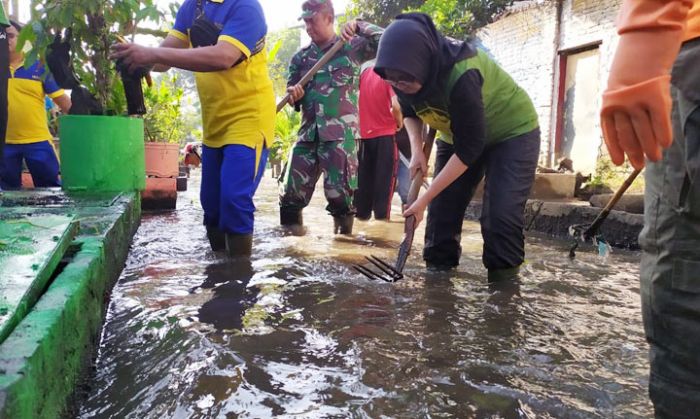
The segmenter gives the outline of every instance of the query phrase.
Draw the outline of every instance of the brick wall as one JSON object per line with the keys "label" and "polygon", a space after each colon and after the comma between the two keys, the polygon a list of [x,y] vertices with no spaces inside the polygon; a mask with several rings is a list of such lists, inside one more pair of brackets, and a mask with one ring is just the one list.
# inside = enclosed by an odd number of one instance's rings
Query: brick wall
{"label": "brick wall", "polygon": [[[565,51],[600,42],[600,73],[590,76],[599,78],[601,91],[605,88],[612,59],[617,43],[614,21],[622,0],[561,0],[561,22],[557,22],[557,0],[535,0],[516,4],[514,9],[495,22],[482,29],[477,35],[485,46],[497,60],[529,94],[533,100],[539,116],[542,129],[542,163],[546,164],[550,148],[554,143],[555,123],[558,94],[556,90],[558,83],[558,52]],[[592,122],[599,133],[599,121],[595,118]]]}
{"label": "brick wall", "polygon": [[550,124],[553,101],[552,97],[553,91],[555,49],[557,26],[557,7],[552,1],[539,4],[533,2],[531,6],[523,7],[520,11],[515,11],[481,30],[477,36],[499,63],[531,97],[538,113],[542,132],[543,145],[541,149],[542,157],[546,156],[550,132]]}

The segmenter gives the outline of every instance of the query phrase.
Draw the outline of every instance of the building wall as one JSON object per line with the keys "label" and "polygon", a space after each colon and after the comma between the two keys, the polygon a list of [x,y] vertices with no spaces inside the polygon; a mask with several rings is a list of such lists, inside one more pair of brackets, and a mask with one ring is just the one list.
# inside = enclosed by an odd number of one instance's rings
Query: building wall
{"label": "building wall", "polygon": [[539,117],[542,133],[543,144],[541,148],[541,159],[543,162],[547,153],[551,129],[550,124],[553,102],[553,86],[555,63],[555,50],[557,30],[557,8],[555,2],[545,2],[540,4],[533,2],[532,4],[515,11],[482,29],[477,36],[499,63],[531,97]]}
{"label": "building wall", "polygon": [[[477,35],[485,46],[497,60],[530,95],[538,112],[542,129],[542,164],[551,164],[553,157],[551,149],[554,145],[556,128],[559,79],[559,54],[599,42],[600,64],[598,73],[590,76],[599,78],[601,91],[605,88],[613,56],[618,40],[614,25],[616,15],[622,0],[561,0],[561,18],[558,23],[557,0],[535,0],[516,4],[515,8],[500,19],[481,30]],[[600,137],[599,118],[593,118],[591,122]],[[595,106],[600,107],[600,100]]]}

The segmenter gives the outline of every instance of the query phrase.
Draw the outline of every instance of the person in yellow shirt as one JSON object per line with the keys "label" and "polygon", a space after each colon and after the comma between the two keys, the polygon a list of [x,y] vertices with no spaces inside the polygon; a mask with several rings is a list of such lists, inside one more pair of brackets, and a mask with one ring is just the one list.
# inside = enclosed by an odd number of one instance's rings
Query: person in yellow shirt
{"label": "person in yellow shirt", "polygon": [[7,17],[2,3],[0,3],[0,166],[2,165],[4,142],[5,144],[5,136],[7,128],[8,117],[7,110],[7,92],[9,73],[9,48],[7,36],[7,29],[10,25],[8,17]]}
{"label": "person in yellow shirt", "polygon": [[650,369],[649,392],[657,418],[697,418],[700,413],[700,273],[700,0],[624,0],[617,26],[621,35],[603,102],[601,120],[605,139],[612,161],[618,165],[623,163],[626,155],[637,170],[646,166],[645,225],[639,240],[643,251],[641,267],[641,285],[642,311],[646,336],[650,346]]}
{"label": "person in yellow shirt", "polygon": [[21,189],[21,174],[23,160],[26,164],[36,187],[52,187],[61,186],[59,178],[59,163],[54,149],[51,143],[52,136],[48,127],[48,121],[45,109],[45,95],[53,100],[63,113],[68,113],[71,106],[71,100],[56,83],[47,68],[38,61],[28,67],[24,67],[24,54],[17,50],[17,37],[22,28],[18,22],[11,20],[11,25],[7,30],[10,64],[10,77],[8,83],[8,124],[5,139],[6,144],[0,171],[0,188],[5,189]]}
{"label": "person in yellow shirt", "polygon": [[159,48],[148,48],[133,44],[115,44],[112,58],[121,60],[132,71],[142,67],[155,65],[154,71],[164,71],[171,67],[194,71],[202,107],[203,130],[201,199],[207,235],[213,251],[226,250],[230,256],[249,255],[251,251],[255,207],[253,197],[262,176],[267,159],[269,142],[273,139],[276,108],[272,84],[268,73],[265,49],[266,23],[262,8],[257,0],[185,0],[178,12],[173,29]]}

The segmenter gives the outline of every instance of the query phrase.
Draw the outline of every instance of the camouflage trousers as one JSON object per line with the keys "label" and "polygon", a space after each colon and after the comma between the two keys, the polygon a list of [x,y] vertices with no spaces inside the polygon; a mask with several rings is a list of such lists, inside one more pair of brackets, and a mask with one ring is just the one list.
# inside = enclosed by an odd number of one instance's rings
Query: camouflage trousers
{"label": "camouflage trousers", "polygon": [[[696,70],[700,64],[700,42],[695,49],[697,58],[689,65],[686,74],[674,72],[674,79],[681,88],[672,88],[673,105],[674,142],[663,154],[663,159],[656,163],[648,162],[646,171],[645,214],[645,226],[639,238],[643,252],[641,268],[641,290],[643,317],[646,335],[650,346],[650,397],[654,404],[657,418],[697,418],[700,412],[700,318],[700,77]],[[686,47],[683,52],[693,52]]]}
{"label": "camouflage trousers", "polygon": [[326,208],[329,213],[334,216],[342,216],[356,213],[353,204],[353,195],[357,187],[357,170],[358,164],[356,139],[340,141],[299,141],[293,146],[285,169],[280,182],[280,209],[300,210],[306,207],[310,201],[321,173],[324,175],[324,191],[328,204]]}

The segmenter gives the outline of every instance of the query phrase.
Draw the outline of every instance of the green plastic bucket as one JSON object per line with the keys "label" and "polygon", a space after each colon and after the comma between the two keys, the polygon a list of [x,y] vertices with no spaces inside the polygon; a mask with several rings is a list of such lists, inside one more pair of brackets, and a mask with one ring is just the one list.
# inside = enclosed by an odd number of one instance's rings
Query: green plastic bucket
{"label": "green plastic bucket", "polygon": [[69,191],[117,192],[141,190],[145,188],[144,128],[142,119],[136,118],[109,116],[90,116],[68,115],[60,118],[60,140],[61,172],[63,189]]}

